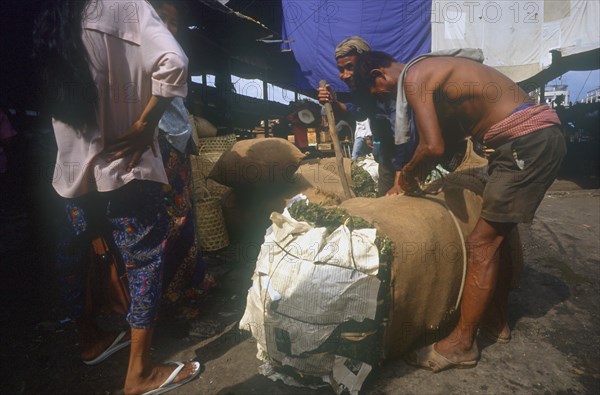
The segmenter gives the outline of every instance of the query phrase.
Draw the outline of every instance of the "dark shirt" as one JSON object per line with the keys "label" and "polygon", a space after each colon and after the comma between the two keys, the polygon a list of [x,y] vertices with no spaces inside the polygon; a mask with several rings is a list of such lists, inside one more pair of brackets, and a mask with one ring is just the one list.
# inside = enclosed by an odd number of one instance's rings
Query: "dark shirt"
{"label": "dark shirt", "polygon": [[418,143],[418,135],[414,123],[411,124],[411,137],[408,143],[397,145],[395,143],[395,101],[390,101],[386,103],[379,102],[375,103],[366,103],[362,105],[357,105],[353,103],[345,103],[349,115],[355,120],[360,121],[369,118],[374,141],[379,142],[379,163],[390,164],[394,170],[399,171],[410,161]]}

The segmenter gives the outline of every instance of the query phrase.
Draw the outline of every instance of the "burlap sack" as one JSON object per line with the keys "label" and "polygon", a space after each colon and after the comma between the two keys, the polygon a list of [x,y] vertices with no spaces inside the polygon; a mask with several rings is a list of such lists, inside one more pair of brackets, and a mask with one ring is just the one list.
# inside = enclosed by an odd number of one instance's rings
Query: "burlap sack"
{"label": "burlap sack", "polygon": [[395,248],[391,271],[391,279],[389,292],[390,304],[387,326],[384,335],[385,358],[394,358],[409,349],[419,337],[430,334],[433,338],[455,315],[460,300],[466,269],[466,260],[464,242],[465,235],[469,234],[478,219],[482,199],[471,191],[458,188],[451,188],[436,197],[419,198],[404,196],[391,196],[374,199],[358,198],[347,200],[339,206],[351,214],[372,222],[380,232],[392,240]]}
{"label": "burlap sack", "polygon": [[450,184],[463,187],[481,195],[488,179],[487,171],[488,167],[488,160],[478,155],[474,150],[472,141],[469,139],[467,142],[467,146],[463,160],[455,170],[445,177],[444,184]]}
{"label": "burlap sack", "polygon": [[[298,185],[305,185],[315,189],[325,195],[333,195],[341,199],[344,197],[344,193],[339,175],[335,158],[325,158],[321,159],[315,159],[304,161],[298,169],[295,175],[295,183]],[[344,169],[349,183],[352,188],[351,177],[351,160],[348,158],[344,158]]]}
{"label": "burlap sack", "polygon": [[190,114],[189,118],[192,125],[195,136],[199,138],[213,137],[217,135],[217,128],[211,123],[207,120],[201,117],[195,116]]}
{"label": "burlap sack", "polygon": [[[340,201],[343,196],[343,190],[338,176],[335,158],[304,160],[289,182],[269,187],[246,189],[242,191],[231,190],[223,196],[223,208],[228,231],[232,240],[238,242],[243,238],[249,239],[253,242],[262,240],[265,230],[271,225],[270,216],[272,212],[282,212],[290,198],[298,194],[305,194],[310,202],[317,203],[336,201]],[[345,157],[344,163],[345,171],[349,177],[351,161]]]}
{"label": "burlap sack", "polygon": [[235,188],[259,188],[267,186],[293,182],[294,175],[304,157],[301,151],[287,140],[276,138],[256,139],[239,141],[223,154],[210,173],[209,178],[213,179],[221,184]]}
{"label": "burlap sack", "polygon": [[312,187],[305,179],[301,178],[281,188],[275,188],[244,190],[231,189],[222,196],[225,221],[232,242],[262,243],[266,229],[271,225],[270,216],[272,212],[282,213],[290,198],[301,193],[307,196],[309,201],[317,204],[331,200],[329,195],[323,194],[319,189]]}

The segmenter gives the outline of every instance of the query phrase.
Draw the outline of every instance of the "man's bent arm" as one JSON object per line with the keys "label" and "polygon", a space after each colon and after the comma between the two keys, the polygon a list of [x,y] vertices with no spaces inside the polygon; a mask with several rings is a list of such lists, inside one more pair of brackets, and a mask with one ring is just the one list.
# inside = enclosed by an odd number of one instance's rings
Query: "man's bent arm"
{"label": "man's bent arm", "polygon": [[445,149],[445,143],[442,134],[436,111],[434,99],[434,95],[441,83],[432,78],[417,78],[410,81],[407,79],[406,83],[411,83],[416,89],[406,90],[406,98],[415,115],[415,121],[419,137],[419,141],[412,158],[402,169],[407,182],[411,182],[414,177],[423,176],[435,166],[444,153]]}

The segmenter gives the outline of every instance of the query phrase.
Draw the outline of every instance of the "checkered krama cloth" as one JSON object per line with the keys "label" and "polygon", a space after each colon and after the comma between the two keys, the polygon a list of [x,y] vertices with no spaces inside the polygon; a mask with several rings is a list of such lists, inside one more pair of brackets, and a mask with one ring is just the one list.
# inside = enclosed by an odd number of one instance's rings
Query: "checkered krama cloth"
{"label": "checkered krama cloth", "polygon": [[494,125],[487,131],[483,137],[483,144],[493,147],[498,146],[509,140],[552,126],[561,124],[555,110],[543,104],[541,105],[535,105],[516,112]]}

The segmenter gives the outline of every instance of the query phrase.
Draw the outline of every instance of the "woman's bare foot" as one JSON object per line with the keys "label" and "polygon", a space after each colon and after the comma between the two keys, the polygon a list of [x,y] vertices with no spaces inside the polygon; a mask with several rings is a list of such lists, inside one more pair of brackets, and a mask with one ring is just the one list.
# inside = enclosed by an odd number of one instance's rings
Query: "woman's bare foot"
{"label": "woman's bare foot", "polygon": [[96,358],[106,350],[113,342],[118,335],[118,333],[113,333],[109,332],[99,331],[95,339],[90,339],[81,342],[81,352],[80,356],[82,361],[90,361]]}
{"label": "woman's bare foot", "polygon": [[[128,373],[125,383],[124,389],[124,393],[128,395],[141,394],[156,389],[164,383],[177,367],[175,364],[162,364],[153,366],[147,374],[140,374]],[[181,382],[195,375],[201,367],[197,362],[190,362],[192,361],[184,363],[186,364],[172,382],[174,384]]]}
{"label": "woman's bare foot", "polygon": [[[82,361],[89,361],[93,360],[102,354],[115,340],[120,333],[101,331],[94,323],[88,322],[80,322],[78,328],[80,339],[80,345],[81,351],[80,356]],[[124,341],[128,339],[129,335],[126,335],[123,340]]]}

